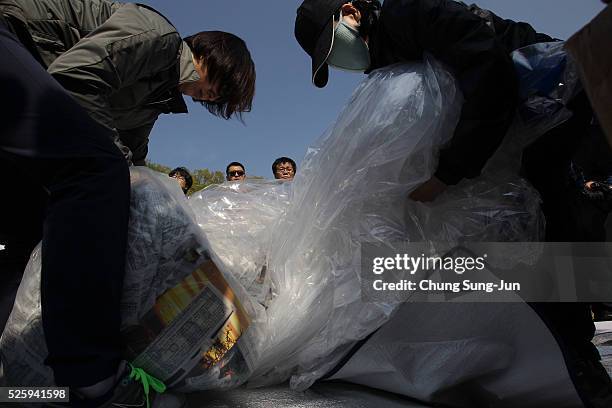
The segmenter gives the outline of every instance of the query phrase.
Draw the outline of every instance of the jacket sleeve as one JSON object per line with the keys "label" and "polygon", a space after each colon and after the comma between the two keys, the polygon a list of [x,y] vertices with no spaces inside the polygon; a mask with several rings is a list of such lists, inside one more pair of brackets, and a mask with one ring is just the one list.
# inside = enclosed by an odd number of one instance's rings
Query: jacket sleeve
{"label": "jacket sleeve", "polygon": [[151,122],[151,123],[143,125],[137,128],[131,129],[122,129],[118,131],[120,139],[124,145],[128,147],[132,154],[131,160],[134,166],[142,166],[147,165],[145,161],[148,151],[148,147],[149,135],[155,122]]}
{"label": "jacket sleeve", "polygon": [[[511,59],[506,49],[498,40],[486,20],[471,13],[465,5],[451,0],[392,0],[394,14],[393,31],[402,30],[408,35],[412,35],[422,50],[429,53],[450,68],[458,82],[464,98],[464,102],[459,121],[450,144],[440,151],[439,164],[435,175],[446,184],[455,184],[464,178],[472,178],[478,176],[486,163],[498,147],[510,125],[518,102],[518,84]],[[414,26],[407,28],[406,21],[402,22],[402,18],[412,22]]]}
{"label": "jacket sleeve", "polygon": [[176,31],[162,34],[140,10],[135,4],[127,4],[120,8],[107,20],[95,30],[58,58],[47,69],[95,120],[114,130],[115,142],[129,161],[133,152],[122,142],[111,112],[110,96],[118,90],[168,67],[176,62],[180,37]]}

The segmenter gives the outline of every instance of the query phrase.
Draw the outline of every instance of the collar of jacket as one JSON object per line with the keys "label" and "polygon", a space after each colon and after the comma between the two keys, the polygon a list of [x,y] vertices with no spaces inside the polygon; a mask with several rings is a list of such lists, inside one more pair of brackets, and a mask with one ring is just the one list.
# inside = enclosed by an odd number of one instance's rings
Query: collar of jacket
{"label": "collar of jacket", "polygon": [[195,68],[193,61],[193,55],[188,45],[183,41],[181,45],[180,62],[179,61],[180,70],[179,85],[190,82],[194,82],[200,80],[200,77]]}
{"label": "collar of jacket", "polygon": [[[193,55],[188,45],[183,41],[181,45],[179,60],[179,85],[190,82],[198,81],[200,77],[196,70],[193,61]],[[163,113],[188,113],[188,110],[181,93],[178,89],[178,85],[169,90],[169,94],[167,97],[149,104],[149,106],[154,106]]]}
{"label": "collar of jacket", "polygon": [[[188,110],[182,95],[177,86],[166,92],[167,97],[148,104],[148,106],[153,106],[160,110],[163,113],[188,113]],[[200,77],[196,70],[193,61],[193,55],[188,45],[183,41],[181,45],[179,60],[179,85],[190,82],[197,81],[201,78]]]}

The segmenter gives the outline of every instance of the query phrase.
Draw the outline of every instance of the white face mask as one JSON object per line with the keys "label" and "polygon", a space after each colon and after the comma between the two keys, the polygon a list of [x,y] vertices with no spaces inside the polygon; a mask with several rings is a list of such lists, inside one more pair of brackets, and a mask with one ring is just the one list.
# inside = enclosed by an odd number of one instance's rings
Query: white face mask
{"label": "white face mask", "polygon": [[341,19],[335,28],[333,44],[329,55],[326,61],[329,66],[340,69],[355,72],[364,72],[371,64],[369,50],[367,43],[360,37],[359,32]]}

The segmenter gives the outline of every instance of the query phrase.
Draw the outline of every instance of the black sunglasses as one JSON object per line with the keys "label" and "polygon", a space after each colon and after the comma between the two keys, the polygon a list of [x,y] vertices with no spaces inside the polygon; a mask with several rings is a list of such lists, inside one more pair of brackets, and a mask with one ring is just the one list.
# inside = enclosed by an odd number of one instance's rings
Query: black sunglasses
{"label": "black sunglasses", "polygon": [[228,173],[228,176],[242,176],[246,173],[243,171],[233,171]]}

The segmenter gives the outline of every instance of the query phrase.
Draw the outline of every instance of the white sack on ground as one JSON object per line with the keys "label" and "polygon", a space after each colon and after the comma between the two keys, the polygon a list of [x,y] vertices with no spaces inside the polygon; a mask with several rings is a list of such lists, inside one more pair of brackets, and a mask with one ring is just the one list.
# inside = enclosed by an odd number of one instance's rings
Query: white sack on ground
{"label": "white sack on ground", "polygon": [[[128,346],[128,356],[134,363],[172,386],[186,390],[233,387],[245,381],[253,368],[254,360],[252,341],[253,331],[250,327],[259,307],[250,301],[250,297],[230,273],[216,266],[220,264],[197,224],[184,196],[175,180],[146,168],[131,167],[131,201],[126,272],[121,304],[122,331]],[[9,385],[40,386],[53,384],[52,372],[43,362],[47,354],[42,327],[40,301],[40,249],[36,248],[30,259],[17,295],[17,299],[6,328],[0,339],[0,356],[2,360],[3,380]]]}
{"label": "white sack on ground", "polygon": [[456,407],[527,408],[546,407],[579,408],[583,406],[574,388],[558,345],[546,326],[526,303],[405,303],[381,329],[371,336],[331,378],[342,380],[412,397],[424,402]]}

